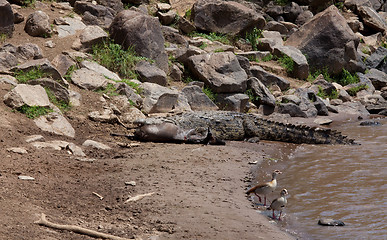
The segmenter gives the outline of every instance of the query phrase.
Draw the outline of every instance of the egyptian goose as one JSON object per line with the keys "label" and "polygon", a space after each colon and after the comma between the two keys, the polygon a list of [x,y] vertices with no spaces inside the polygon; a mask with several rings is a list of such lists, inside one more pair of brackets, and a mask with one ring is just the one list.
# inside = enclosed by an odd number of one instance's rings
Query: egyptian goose
{"label": "egyptian goose", "polygon": [[280,213],[278,220],[280,221],[281,220],[281,216],[283,208],[285,207],[287,203],[287,199],[286,198],[288,194],[288,192],[286,189],[282,189],[281,193],[280,194],[281,196],[273,201],[270,206],[267,210],[272,210],[273,212],[273,219],[275,219],[275,215],[274,211],[276,210],[281,212]]}
{"label": "egyptian goose", "polygon": [[274,170],[272,174],[272,180],[263,184],[259,184],[249,189],[246,193],[246,194],[250,194],[253,193],[258,197],[260,202],[262,202],[261,199],[262,198],[258,195],[263,195],[264,197],[264,206],[266,206],[266,195],[272,192],[276,189],[277,185],[276,175],[283,173],[278,170]]}

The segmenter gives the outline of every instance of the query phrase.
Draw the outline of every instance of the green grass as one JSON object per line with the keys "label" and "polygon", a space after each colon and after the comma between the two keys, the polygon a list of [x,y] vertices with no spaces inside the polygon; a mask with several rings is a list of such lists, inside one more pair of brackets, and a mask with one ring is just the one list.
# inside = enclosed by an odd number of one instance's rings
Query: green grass
{"label": "green grass", "polygon": [[269,54],[261,58],[262,61],[265,62],[270,61],[274,59],[274,57],[270,52]]}
{"label": "green grass", "polygon": [[134,70],[137,63],[142,60],[149,60],[145,58],[137,56],[135,52],[133,47],[131,47],[126,50],[123,49],[121,45],[114,43],[110,41],[106,41],[102,43],[93,46],[92,51],[93,59],[110,70],[119,74],[121,77],[126,78],[137,79],[137,75]]}
{"label": "green grass", "polygon": [[252,89],[249,89],[245,91],[245,93],[249,98],[250,101],[254,103],[254,102],[259,101],[260,97],[255,95],[256,94],[254,94]]}
{"label": "green grass", "polygon": [[199,47],[200,49],[204,50],[208,45],[206,43],[202,43]]}
{"label": "green grass", "polygon": [[32,80],[46,77],[50,76],[48,74],[44,72],[38,67],[34,68],[32,68],[32,69],[28,71],[18,70],[15,73],[15,77],[19,83],[26,83],[30,80]]}
{"label": "green grass", "polygon": [[191,17],[192,10],[190,9],[188,9],[185,13],[184,17],[189,20]]}
{"label": "green grass", "polygon": [[213,41],[218,41],[222,43],[227,45],[231,45],[231,41],[229,36],[225,34],[215,33],[208,33],[210,34],[194,32],[188,35],[191,37],[200,37]]}
{"label": "green grass", "polygon": [[218,95],[214,93],[210,88],[206,87],[205,88],[204,86],[203,91],[211,101],[215,102],[217,96]]}
{"label": "green grass", "polygon": [[280,64],[280,65],[286,69],[287,73],[292,73],[294,70],[294,61],[290,57],[286,55],[282,55],[282,56],[277,58],[277,60]]}
{"label": "green grass", "polygon": [[329,82],[333,82],[334,80],[330,75],[328,71],[328,68],[326,67],[322,69],[319,69],[313,72],[314,73],[309,73],[309,75],[307,79],[307,81],[312,82],[321,74],[322,74],[325,80]]}
{"label": "green grass", "polygon": [[338,94],[337,90],[334,90],[330,93],[332,94],[326,94],[323,90],[321,86],[318,86],[319,90],[318,94],[317,92],[317,96],[318,96],[325,99],[326,98],[332,99],[336,99],[338,98]]}
{"label": "green grass", "polygon": [[246,33],[246,34],[245,38],[247,42],[251,44],[253,50],[256,51],[258,50],[259,40],[261,37],[262,39],[262,29],[259,29],[255,28],[251,31]]}
{"label": "green grass", "polygon": [[362,90],[368,89],[368,86],[366,84],[363,84],[356,86],[348,89],[347,91],[350,96],[356,96],[357,92],[361,91]]}
{"label": "green grass", "polygon": [[16,110],[26,115],[28,118],[33,119],[34,119],[47,114],[54,111],[52,109],[39,106],[32,106],[24,105]]}
{"label": "green grass", "polygon": [[123,79],[120,81],[125,83],[130,87],[135,90],[137,94],[141,95],[143,91],[143,90],[140,86],[140,84],[133,82],[128,79]]}
{"label": "green grass", "polygon": [[359,77],[355,74],[357,73],[352,74],[348,71],[345,69],[343,69],[341,75],[337,81],[340,84],[344,86],[348,85],[349,84],[358,83],[359,81]]}
{"label": "green grass", "polygon": [[49,99],[51,103],[58,107],[61,111],[61,112],[65,112],[70,110],[71,108],[72,107],[70,103],[66,103],[65,101],[57,99],[53,92],[48,88],[45,88],[45,90]]}
{"label": "green grass", "polygon": [[275,4],[283,6],[287,5],[289,2],[288,0],[274,0]]}
{"label": "green grass", "polygon": [[0,36],[0,43],[3,43],[7,40],[8,36],[7,34],[3,33],[1,33]]}
{"label": "green grass", "polygon": [[114,84],[110,83],[108,83],[106,87],[103,89],[97,90],[95,91],[101,94],[105,94],[109,96],[117,96],[120,94],[116,91],[118,90],[115,88]]}
{"label": "green grass", "polygon": [[31,8],[35,8],[36,0],[22,0],[21,2],[23,6],[23,7],[28,8],[26,7]]}
{"label": "green grass", "polygon": [[387,41],[384,41],[381,43],[381,47],[387,48]]}
{"label": "green grass", "polygon": [[71,78],[72,73],[77,69],[77,66],[75,65],[71,65],[73,66],[70,66],[64,76],[64,79],[70,82],[72,81]]}

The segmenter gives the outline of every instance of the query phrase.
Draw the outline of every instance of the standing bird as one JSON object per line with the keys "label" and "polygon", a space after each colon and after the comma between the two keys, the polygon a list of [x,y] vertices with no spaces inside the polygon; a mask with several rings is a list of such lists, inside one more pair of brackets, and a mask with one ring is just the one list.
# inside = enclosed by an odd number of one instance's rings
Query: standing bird
{"label": "standing bird", "polygon": [[281,221],[281,216],[283,208],[285,207],[287,203],[287,199],[286,198],[288,194],[288,192],[286,189],[282,189],[282,190],[280,194],[281,196],[273,201],[270,206],[267,210],[272,210],[273,212],[273,219],[275,219],[275,215],[274,211],[276,210],[281,212],[280,213],[278,220]]}
{"label": "standing bird", "polygon": [[264,197],[264,206],[266,206],[266,195],[275,190],[277,186],[277,182],[276,177],[277,175],[283,173],[278,170],[274,170],[272,174],[272,180],[263,184],[259,184],[249,189],[246,193],[246,194],[250,194],[253,193],[258,197],[260,202],[262,202],[261,199],[262,198],[258,195],[263,195]]}

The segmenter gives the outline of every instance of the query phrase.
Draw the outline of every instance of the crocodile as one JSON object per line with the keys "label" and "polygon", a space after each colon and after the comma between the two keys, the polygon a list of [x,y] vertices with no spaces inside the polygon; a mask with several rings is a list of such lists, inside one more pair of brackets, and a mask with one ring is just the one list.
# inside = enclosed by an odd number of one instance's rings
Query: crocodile
{"label": "crocodile", "polygon": [[[135,138],[144,141],[175,141],[196,140],[206,137],[205,129],[211,129],[211,134],[218,139],[225,140],[232,140],[236,141],[252,139],[279,141],[301,144],[301,143],[312,144],[356,144],[354,140],[342,135],[340,132],[327,128],[312,127],[304,125],[297,125],[288,123],[284,123],[266,119],[253,114],[224,111],[200,111],[198,112],[186,112],[170,116],[139,119],[135,121],[138,126],[134,134]],[[164,131],[168,129],[172,131]]]}

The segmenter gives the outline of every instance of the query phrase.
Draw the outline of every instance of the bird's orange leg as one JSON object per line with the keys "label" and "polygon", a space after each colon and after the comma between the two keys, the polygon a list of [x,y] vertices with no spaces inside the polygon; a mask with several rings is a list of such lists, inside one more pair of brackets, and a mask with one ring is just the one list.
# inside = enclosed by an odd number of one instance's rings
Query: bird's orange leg
{"label": "bird's orange leg", "polygon": [[280,211],[279,219],[277,220],[281,221],[281,217],[282,211]]}
{"label": "bird's orange leg", "polygon": [[273,219],[277,219],[275,217],[274,209],[272,210],[273,212]]}

